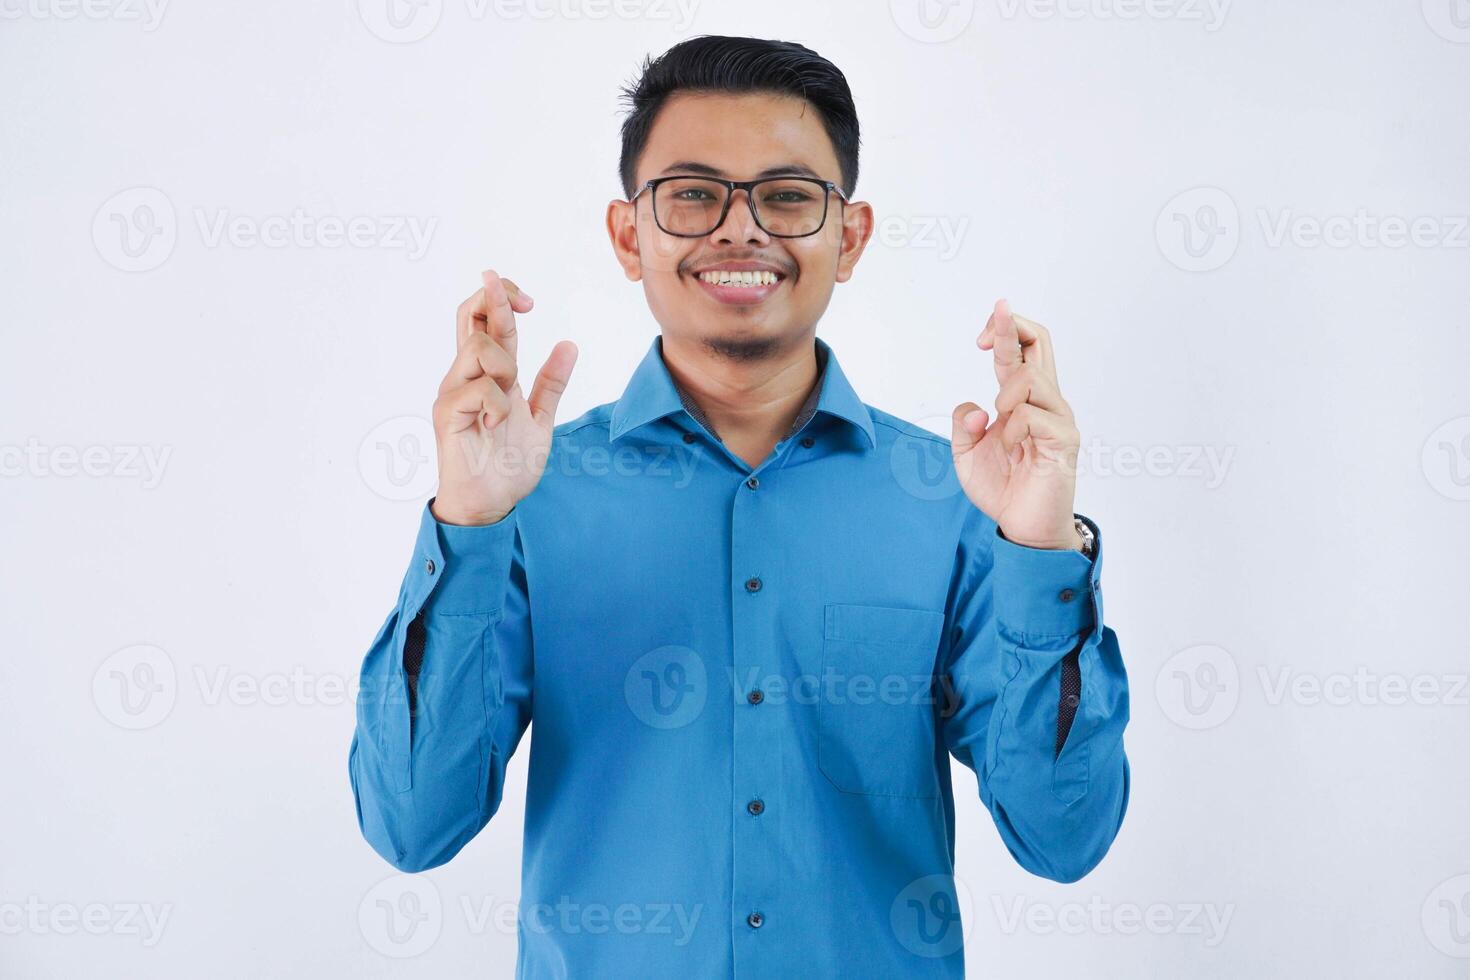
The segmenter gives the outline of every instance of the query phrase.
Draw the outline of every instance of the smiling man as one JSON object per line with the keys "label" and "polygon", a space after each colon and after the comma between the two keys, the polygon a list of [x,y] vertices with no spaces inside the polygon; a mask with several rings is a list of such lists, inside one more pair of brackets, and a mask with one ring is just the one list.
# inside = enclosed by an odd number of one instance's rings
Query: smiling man
{"label": "smiling man", "polygon": [[859,129],[849,87],[838,68],[801,45],[748,38],[694,37],[648,63],[628,94],[620,173],[625,198],[609,204],[606,227],[626,278],[640,283],[659,329],[619,399],[558,425],[553,420],[578,352],[568,340],[555,345],[526,396],[517,371],[518,318],[532,310],[531,295],[492,271],[457,313],[457,354],[434,403],[440,487],[425,509],[399,597],[366,655],[349,767],[362,834],[392,866],[417,872],[449,862],[497,812],[508,760],[531,726],[517,977],[961,977],[965,969],[953,854],[957,835],[980,847],[981,827],[956,824],[950,756],[971,769],[1004,847],[1030,872],[1065,883],[1086,875],[1110,849],[1128,806],[1128,685],[1115,634],[1103,624],[1098,526],[1073,512],[1078,429],[1058,386],[1051,336],[1000,302],[974,341],[990,357],[999,386],[993,416],[971,400],[955,406],[950,440],[863,403],[816,329],[836,284],[851,279],[874,225],[872,207],[854,199]]}

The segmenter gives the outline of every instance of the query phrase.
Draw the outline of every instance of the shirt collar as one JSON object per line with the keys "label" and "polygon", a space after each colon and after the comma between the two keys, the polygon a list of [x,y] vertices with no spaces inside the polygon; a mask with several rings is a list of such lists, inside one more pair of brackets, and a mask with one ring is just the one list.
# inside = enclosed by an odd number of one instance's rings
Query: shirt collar
{"label": "shirt collar", "polygon": [[[632,430],[686,408],[680,392],[662,357],[662,336],[656,334],[613,410],[610,422],[610,441],[614,441]],[[818,336],[814,341],[820,351],[819,362],[826,359],[816,386],[820,392],[814,412],[823,412],[845,420],[863,432],[870,448],[876,447],[876,438],[870,413],[848,382],[830,346]]]}

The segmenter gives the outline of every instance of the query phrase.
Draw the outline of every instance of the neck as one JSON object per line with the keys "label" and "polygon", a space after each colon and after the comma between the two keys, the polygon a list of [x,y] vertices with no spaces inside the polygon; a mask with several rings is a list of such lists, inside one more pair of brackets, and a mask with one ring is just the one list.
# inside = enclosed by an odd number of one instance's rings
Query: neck
{"label": "neck", "polygon": [[813,333],[804,333],[788,345],[735,352],[701,340],[678,340],[664,334],[661,341],[663,358],[671,376],[708,417],[711,425],[728,446],[773,446],[792,425],[819,376]]}

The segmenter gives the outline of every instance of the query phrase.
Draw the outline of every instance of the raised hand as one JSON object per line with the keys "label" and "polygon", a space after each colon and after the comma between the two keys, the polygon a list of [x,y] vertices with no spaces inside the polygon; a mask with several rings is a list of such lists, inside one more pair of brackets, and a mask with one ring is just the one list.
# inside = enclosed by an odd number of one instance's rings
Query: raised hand
{"label": "raised hand", "polygon": [[952,447],[957,476],[969,499],[996,522],[1006,538],[1025,546],[1049,549],[1081,548],[1081,540],[1073,524],[1079,434],[1071,408],[1060,394],[1050,333],[1043,326],[1012,313],[1006,300],[999,300],[976,344],[983,350],[993,350],[994,368],[1000,387],[995,403],[995,420],[972,400],[954,408]]}
{"label": "raised hand", "polygon": [[436,520],[455,525],[485,525],[500,520],[539,483],[549,454],[557,405],[568,384],[578,351],[570,340],[555,344],[534,382],[529,400],[523,395],[517,376],[517,314],[532,310],[532,297],[490,269],[482,273],[483,286],[459,306],[457,317],[457,356],[442,382],[432,411],[438,458],[439,486],[432,508]]}

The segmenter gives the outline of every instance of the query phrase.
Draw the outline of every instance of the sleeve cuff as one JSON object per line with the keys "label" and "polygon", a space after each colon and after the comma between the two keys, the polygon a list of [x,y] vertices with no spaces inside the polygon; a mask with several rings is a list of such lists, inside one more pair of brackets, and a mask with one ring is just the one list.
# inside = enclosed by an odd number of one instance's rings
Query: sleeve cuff
{"label": "sleeve cuff", "polygon": [[1050,550],[1027,547],[1004,538],[997,524],[993,546],[993,597],[997,622],[1012,632],[1037,635],[1070,636],[1091,628],[1096,620],[1094,597],[1100,575],[1102,552],[1102,536],[1095,523],[1083,515],[1076,515],[1088,525],[1095,537],[1095,550],[1091,559],[1076,550]]}
{"label": "sleeve cuff", "polygon": [[430,613],[444,615],[498,615],[503,608],[518,518],[515,508],[493,524],[473,527],[444,524],[437,520],[432,511],[433,497],[423,507],[412,563],[408,571],[408,612],[412,617],[423,607]]}

